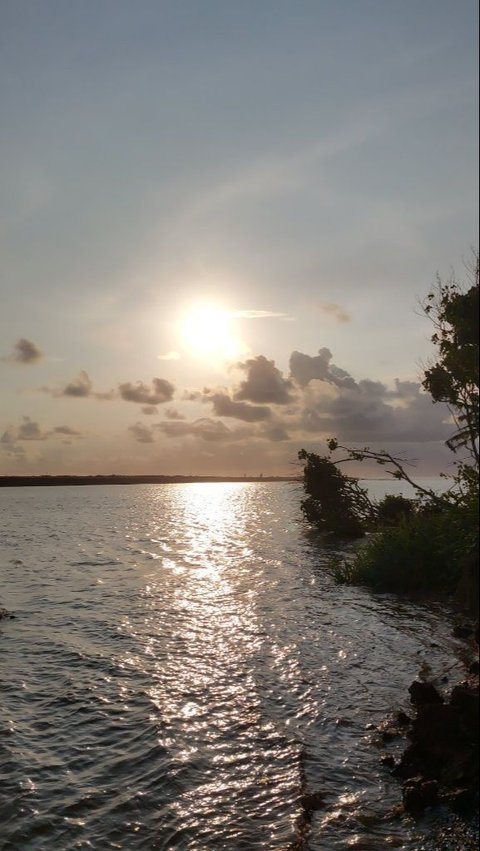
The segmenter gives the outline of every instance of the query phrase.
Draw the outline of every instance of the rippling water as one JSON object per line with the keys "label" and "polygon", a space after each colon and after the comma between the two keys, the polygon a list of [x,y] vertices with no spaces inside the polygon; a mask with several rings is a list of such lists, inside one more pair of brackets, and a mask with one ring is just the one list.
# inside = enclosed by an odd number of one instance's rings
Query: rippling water
{"label": "rippling water", "polygon": [[[340,849],[427,848],[431,825],[388,816],[401,797],[398,785],[380,764],[381,753],[368,726],[405,704],[408,685],[427,661],[435,673],[461,674],[460,650],[441,611],[334,585],[325,568],[330,554],[307,535],[299,517],[300,487],[289,484],[196,484],[188,485],[0,489],[1,604],[16,612],[17,619],[2,622],[0,634],[1,698],[0,746],[2,849],[174,849],[242,851],[334,851]],[[302,795],[321,791],[324,805],[312,813],[304,812]]]}

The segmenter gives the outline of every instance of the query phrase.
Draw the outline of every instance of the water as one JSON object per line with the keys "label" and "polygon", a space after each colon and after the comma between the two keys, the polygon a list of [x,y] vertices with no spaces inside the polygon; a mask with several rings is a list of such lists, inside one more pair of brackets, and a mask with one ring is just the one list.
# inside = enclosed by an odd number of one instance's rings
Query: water
{"label": "water", "polygon": [[[435,676],[450,670],[451,677],[462,676],[461,650],[441,610],[335,585],[325,568],[330,555],[305,533],[299,513],[300,486],[288,484],[197,484],[186,485],[0,489],[1,602],[18,616],[0,624],[1,717],[0,728],[0,849],[39,849],[139,849],[205,851],[334,851],[338,849],[430,848],[431,823],[390,817],[401,796],[398,784],[380,764],[381,752],[369,727],[406,703],[408,685],[427,662]],[[324,805],[309,816],[302,805],[302,795],[321,791]]]}

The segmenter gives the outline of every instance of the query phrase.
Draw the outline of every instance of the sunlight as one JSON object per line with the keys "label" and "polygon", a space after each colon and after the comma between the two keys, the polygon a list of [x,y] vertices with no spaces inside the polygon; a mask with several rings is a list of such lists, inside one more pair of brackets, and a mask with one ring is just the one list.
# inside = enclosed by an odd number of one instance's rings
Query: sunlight
{"label": "sunlight", "polygon": [[222,307],[212,303],[201,303],[191,307],[181,319],[179,325],[179,332],[182,344],[189,353],[197,357],[208,359],[219,359],[228,360],[239,356],[242,351],[242,344],[236,336],[232,323],[232,315]]}

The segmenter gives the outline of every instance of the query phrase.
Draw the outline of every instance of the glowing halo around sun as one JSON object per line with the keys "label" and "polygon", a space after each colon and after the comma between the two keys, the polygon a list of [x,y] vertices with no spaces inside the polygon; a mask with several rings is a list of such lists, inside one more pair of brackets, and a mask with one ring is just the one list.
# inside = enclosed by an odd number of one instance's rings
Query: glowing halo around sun
{"label": "glowing halo around sun", "polygon": [[226,361],[236,358],[244,351],[245,347],[236,335],[231,313],[218,305],[210,303],[199,303],[189,308],[181,318],[179,324],[179,335],[182,346],[186,352],[195,357],[207,360],[217,361],[221,360]]}

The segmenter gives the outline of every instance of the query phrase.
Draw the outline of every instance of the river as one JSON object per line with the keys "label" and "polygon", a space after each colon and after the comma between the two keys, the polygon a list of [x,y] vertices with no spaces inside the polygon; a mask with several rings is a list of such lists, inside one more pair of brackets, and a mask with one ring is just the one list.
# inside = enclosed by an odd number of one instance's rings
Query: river
{"label": "river", "polygon": [[[408,685],[428,665],[432,675],[462,676],[462,645],[452,635],[448,618],[439,606],[422,605],[335,584],[327,569],[332,553],[307,534],[300,513],[301,486],[292,484],[214,484],[18,488],[0,489],[1,603],[17,616],[0,624],[1,717],[0,722],[0,848],[18,851],[108,849],[167,851],[316,851],[439,848],[435,820],[390,816],[402,795],[398,784],[383,765],[374,727],[392,711],[408,708]],[[308,815],[302,805],[306,795],[320,792],[323,804]]]}

